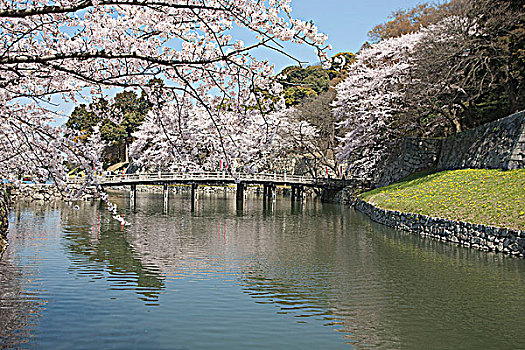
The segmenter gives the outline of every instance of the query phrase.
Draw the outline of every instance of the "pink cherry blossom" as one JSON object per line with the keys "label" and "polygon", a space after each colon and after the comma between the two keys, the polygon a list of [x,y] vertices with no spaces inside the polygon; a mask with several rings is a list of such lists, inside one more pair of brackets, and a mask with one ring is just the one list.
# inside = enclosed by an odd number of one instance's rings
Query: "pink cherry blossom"
{"label": "pink cherry blossom", "polygon": [[[67,133],[52,121],[65,116],[60,111],[60,102],[75,103],[80,99],[101,97],[112,89],[126,88],[144,92],[154,105],[153,112],[141,132],[146,135],[154,130],[184,131],[183,135],[173,135],[173,141],[182,151],[185,143],[195,142],[211,163],[221,153],[233,159],[255,159],[257,154],[271,148],[270,133],[260,133],[250,142],[239,140],[248,137],[247,131],[265,127],[269,130],[277,125],[264,122],[263,114],[270,106],[253,92],[259,89],[276,91],[272,63],[253,57],[252,51],[258,47],[281,52],[279,41],[287,40],[312,46],[322,60],[326,60],[324,41],[326,37],[313,26],[291,18],[290,0],[253,1],[244,0],[0,0],[0,116],[0,177],[16,183],[22,175],[31,174],[40,180],[51,179],[69,196],[66,184],[68,167],[82,167],[88,175],[86,184],[93,183],[92,169],[99,167],[100,139],[82,141],[82,135]],[[184,160],[193,162],[201,155],[189,153],[167,154],[174,161]],[[168,113],[181,106],[179,99],[184,99],[184,112],[175,114],[181,118],[176,120]],[[155,77],[166,82],[163,86],[147,85]],[[214,116],[214,111],[223,110],[228,106],[226,115]],[[233,34],[244,30],[243,42]],[[151,158],[147,162],[154,163],[159,160]],[[168,149],[165,144],[154,147]]]}

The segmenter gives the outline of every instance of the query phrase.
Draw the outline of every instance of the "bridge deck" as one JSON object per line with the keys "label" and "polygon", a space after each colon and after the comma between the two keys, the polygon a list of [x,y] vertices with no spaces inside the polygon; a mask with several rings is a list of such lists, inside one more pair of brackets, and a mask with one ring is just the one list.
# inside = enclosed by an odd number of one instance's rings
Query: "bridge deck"
{"label": "bridge deck", "polygon": [[[131,174],[109,175],[98,176],[97,180],[100,185],[106,187],[126,185],[171,184],[198,184],[221,185],[241,183],[248,184],[255,184],[259,185],[270,184],[281,186],[300,186],[324,188],[341,188],[346,186],[355,181],[350,179],[346,180],[323,178],[316,178],[309,176],[301,176],[271,173],[245,174],[237,174],[234,176],[228,173],[222,172],[204,172],[172,173],[143,173]],[[83,182],[83,178],[69,177],[68,183],[79,183]]]}
{"label": "bridge deck", "polygon": [[[187,184],[191,183],[206,184],[233,184],[237,183],[254,184],[296,185],[309,186],[316,186],[318,180],[312,177],[281,174],[241,174],[234,176],[224,172],[190,172],[188,173],[150,173],[134,174],[106,175],[97,177],[98,183],[103,186],[133,185],[166,183],[173,184]],[[70,178],[69,183],[82,182],[82,178]]]}

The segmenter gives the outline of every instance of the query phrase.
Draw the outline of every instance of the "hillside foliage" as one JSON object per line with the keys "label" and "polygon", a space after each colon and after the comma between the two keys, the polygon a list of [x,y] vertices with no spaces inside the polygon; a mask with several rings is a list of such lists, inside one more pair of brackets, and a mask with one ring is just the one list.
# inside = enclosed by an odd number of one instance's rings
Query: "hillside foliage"
{"label": "hillside foliage", "polygon": [[[340,122],[338,126],[343,134],[338,152],[339,161],[348,163],[348,172],[354,175],[369,177],[376,167],[388,158],[390,152],[406,135],[434,137],[447,136],[501,118],[525,108],[525,62],[524,58],[525,36],[525,9],[520,2],[512,0],[491,1],[487,0],[455,0],[447,4],[436,6],[426,4],[394,13],[392,21],[375,29],[377,42],[366,46],[359,51],[343,82],[336,86],[337,97],[334,103],[334,112]],[[405,21],[412,23],[412,27],[402,27]]]}

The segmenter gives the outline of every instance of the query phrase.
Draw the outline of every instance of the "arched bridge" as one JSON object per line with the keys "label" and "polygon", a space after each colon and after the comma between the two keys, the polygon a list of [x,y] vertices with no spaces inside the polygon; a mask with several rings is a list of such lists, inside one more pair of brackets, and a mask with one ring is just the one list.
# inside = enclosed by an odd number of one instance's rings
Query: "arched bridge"
{"label": "arched bridge", "polygon": [[[98,182],[102,187],[123,186],[130,186],[130,197],[132,202],[135,203],[136,197],[136,185],[163,185],[164,191],[164,199],[166,206],[168,199],[168,185],[181,184],[191,185],[192,197],[192,203],[197,197],[197,189],[199,185],[223,185],[236,184],[237,189],[236,194],[237,200],[243,200],[245,196],[245,190],[247,185],[262,185],[264,189],[264,198],[275,198],[275,186],[287,186],[291,187],[291,197],[292,201],[303,200],[304,187],[316,188],[328,191],[337,191],[352,183],[352,180],[345,180],[325,178],[316,178],[309,176],[302,176],[272,173],[242,174],[232,174],[225,172],[180,172],[174,173],[157,172],[153,173],[143,173],[108,175],[102,175],[97,177]],[[75,178],[70,178],[70,182],[75,182]]]}
{"label": "arched bridge", "polygon": [[159,172],[155,173],[145,173],[98,176],[99,185],[106,186],[136,185],[155,184],[192,184],[190,183],[213,185],[236,184],[242,183],[247,184],[255,184],[259,185],[272,184],[283,186],[290,186],[295,185],[313,187],[322,187],[324,183],[327,179],[316,178],[309,176],[301,176],[271,173],[245,174],[237,174],[233,175],[226,172],[192,172],[168,173]]}

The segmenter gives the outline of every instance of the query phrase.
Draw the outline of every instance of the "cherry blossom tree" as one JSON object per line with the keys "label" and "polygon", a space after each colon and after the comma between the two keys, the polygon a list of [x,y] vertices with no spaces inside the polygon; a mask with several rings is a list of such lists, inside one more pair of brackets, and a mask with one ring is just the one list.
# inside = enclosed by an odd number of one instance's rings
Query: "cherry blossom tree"
{"label": "cherry blossom tree", "polygon": [[[437,20],[413,33],[384,40],[361,51],[357,56],[357,61],[351,66],[348,78],[337,86],[337,99],[334,105],[334,113],[341,121],[339,127],[346,132],[339,150],[339,157],[343,160],[348,160],[352,175],[370,177],[389,156],[393,147],[407,134],[421,136],[442,136],[469,128],[500,118],[523,108],[524,61],[522,53],[524,8],[519,1],[505,0],[498,1],[484,0],[455,0],[441,9]],[[408,13],[401,11],[401,18]],[[395,31],[385,36],[396,35]]]}
{"label": "cherry blossom tree", "polygon": [[297,121],[288,117],[292,112],[284,109],[266,114],[254,109],[247,110],[240,116],[238,112],[218,111],[211,116],[205,108],[193,106],[188,99],[180,100],[176,103],[172,103],[166,108],[152,110],[137,132],[133,135],[136,139],[130,149],[133,162],[143,171],[216,170],[220,161],[228,165],[228,171],[236,176],[240,172],[249,172],[253,173],[270,169],[273,159],[286,157],[290,153],[304,153],[317,135],[315,128],[303,121]]}
{"label": "cherry blossom tree", "polygon": [[[32,0],[0,0],[0,172],[0,177],[15,182],[21,174],[31,174],[40,179],[51,178],[58,187],[66,189],[67,163],[88,170],[87,182],[94,183],[90,171],[98,163],[98,156],[90,143],[81,143],[75,135],[65,136],[61,128],[54,125],[62,101],[73,103],[89,94],[102,98],[111,89],[127,89],[142,90],[158,113],[147,121],[151,128],[171,124],[170,113],[175,107],[171,102],[181,95],[194,106],[185,113],[190,118],[181,124],[190,139],[190,133],[205,131],[210,138],[214,126],[226,124],[225,120],[215,120],[218,110],[228,109],[231,128],[247,128],[246,123],[256,123],[243,111],[250,109],[263,111],[271,107],[254,92],[258,89],[273,91],[279,88],[273,82],[273,67],[269,61],[257,59],[252,53],[256,49],[264,48],[288,55],[280,42],[288,41],[312,46],[321,58],[325,59],[325,37],[311,24],[291,17],[290,0]],[[214,150],[234,155],[228,147],[238,147],[238,142],[229,143],[222,133],[201,148],[213,146]],[[200,126],[188,113],[197,109],[207,115],[206,122]],[[161,79],[166,84],[147,84],[154,79]],[[248,45],[235,36],[241,32]],[[171,140],[178,144],[188,139]]]}
{"label": "cherry blossom tree", "polygon": [[338,127],[345,131],[337,156],[348,164],[348,172],[355,176],[370,178],[375,168],[389,155],[389,151],[412,124],[410,118],[406,113],[405,93],[412,83],[411,75],[413,58],[411,54],[415,46],[421,40],[421,33],[417,32],[382,41],[368,48],[361,50],[356,57],[356,61],[350,68],[347,78],[337,86],[337,97],[334,103],[333,113],[340,121]]}

